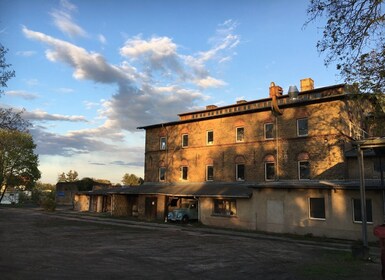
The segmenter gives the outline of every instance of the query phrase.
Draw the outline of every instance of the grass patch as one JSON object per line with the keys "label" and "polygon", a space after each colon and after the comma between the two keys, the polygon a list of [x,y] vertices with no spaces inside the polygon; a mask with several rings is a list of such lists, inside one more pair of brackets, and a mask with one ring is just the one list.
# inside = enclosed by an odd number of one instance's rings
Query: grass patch
{"label": "grass patch", "polygon": [[330,280],[351,279],[369,279],[367,274],[369,272],[373,273],[373,268],[374,264],[366,261],[354,259],[351,252],[332,251],[328,252],[322,252],[320,256],[316,259],[311,260],[311,262],[300,265],[297,272],[299,279],[308,279],[317,280],[326,279]]}

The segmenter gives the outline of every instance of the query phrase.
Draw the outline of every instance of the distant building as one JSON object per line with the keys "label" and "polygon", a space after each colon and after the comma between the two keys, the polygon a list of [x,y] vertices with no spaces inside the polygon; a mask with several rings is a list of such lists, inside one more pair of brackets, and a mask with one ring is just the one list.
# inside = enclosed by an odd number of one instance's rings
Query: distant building
{"label": "distant building", "polygon": [[[368,121],[372,106],[370,99],[363,95],[357,100],[355,95],[348,92],[348,88],[343,84],[314,89],[313,79],[303,79],[300,92],[292,90],[289,95],[283,95],[281,88],[272,84],[269,98],[252,101],[239,100],[236,104],[220,107],[211,104],[203,110],[179,114],[179,120],[140,127],[146,130],[145,159],[145,182],[141,187],[110,190],[98,195],[111,197],[111,214],[134,215],[149,219],[165,219],[168,211],[187,200],[198,200],[199,220],[205,225],[282,233],[308,234],[338,238],[357,239],[361,237],[361,215],[359,171],[355,141],[369,138],[372,129]],[[365,153],[366,200],[369,239],[376,240],[371,234],[373,225],[382,224],[384,220],[384,207],[383,194],[385,190],[383,177],[385,161],[384,153],[368,149]],[[384,138],[378,138],[381,143],[385,142]],[[385,136],[381,134],[372,136]]]}
{"label": "distant building", "polygon": [[103,189],[107,189],[111,187],[111,184],[103,183],[98,182],[91,179],[86,178],[84,179],[72,182],[58,182],[56,185],[56,203],[59,205],[73,205],[74,197],[76,192],[83,191],[89,191]]}

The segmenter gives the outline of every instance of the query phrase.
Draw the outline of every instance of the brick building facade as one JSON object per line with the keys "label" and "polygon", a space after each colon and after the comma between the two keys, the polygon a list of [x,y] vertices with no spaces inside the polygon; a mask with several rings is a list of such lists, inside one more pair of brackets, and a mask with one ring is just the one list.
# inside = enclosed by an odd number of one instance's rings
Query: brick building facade
{"label": "brick building facade", "polygon": [[[145,157],[145,182],[141,187],[109,191],[110,196],[136,196],[137,217],[164,219],[170,209],[172,200],[198,200],[199,219],[203,224],[226,227],[273,232],[307,234],[340,238],[359,239],[361,235],[361,217],[357,153],[353,144],[354,140],[366,138],[370,129],[364,125],[372,104],[362,97],[357,101],[345,85],[337,85],[315,89],[312,79],[303,79],[301,83],[301,92],[282,96],[281,89],[272,83],[269,98],[252,101],[241,100],[232,105],[220,107],[210,105],[204,110],[180,114],[178,121],[163,123],[140,127],[146,131]],[[366,191],[369,232],[374,225],[384,223],[384,195],[383,169],[384,155],[367,152],[365,158]],[[370,233],[369,240],[376,240]]]}

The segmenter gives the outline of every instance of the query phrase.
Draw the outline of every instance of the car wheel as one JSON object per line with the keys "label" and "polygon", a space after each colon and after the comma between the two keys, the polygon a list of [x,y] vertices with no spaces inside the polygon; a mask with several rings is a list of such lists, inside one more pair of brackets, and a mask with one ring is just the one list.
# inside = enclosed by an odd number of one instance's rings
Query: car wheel
{"label": "car wheel", "polygon": [[182,219],[183,224],[184,223],[188,223],[189,219],[190,218],[186,215],[184,215]]}

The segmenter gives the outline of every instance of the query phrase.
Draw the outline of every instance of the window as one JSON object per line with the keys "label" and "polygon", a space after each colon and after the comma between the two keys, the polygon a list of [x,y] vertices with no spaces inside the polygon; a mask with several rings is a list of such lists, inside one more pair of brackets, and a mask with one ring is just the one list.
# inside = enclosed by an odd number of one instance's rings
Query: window
{"label": "window", "polygon": [[311,219],[320,219],[324,220],[326,218],[325,211],[325,202],[324,198],[310,198],[309,201],[309,215]]}
{"label": "window", "polygon": [[308,119],[306,118],[302,118],[304,119],[298,119],[297,122],[297,135],[300,136],[307,136],[308,134]]}
{"label": "window", "polygon": [[165,181],[166,169],[165,167],[160,167],[159,170],[159,181]]}
{"label": "window", "polygon": [[265,162],[265,180],[268,181],[275,180],[275,163],[273,162]]}
{"label": "window", "polygon": [[187,166],[183,166],[180,168],[181,172],[181,179],[184,180],[188,180],[188,168]]}
{"label": "window", "polygon": [[236,215],[236,200],[228,199],[214,199],[214,205],[213,214],[216,215],[228,216],[232,216]]}
{"label": "window", "polygon": [[299,179],[301,180],[306,179],[310,179],[310,163],[307,161],[299,161],[298,164],[298,169]]}
{"label": "window", "polygon": [[212,165],[208,165],[207,167],[206,165],[206,181],[213,181],[214,179],[214,167]]}
{"label": "window", "polygon": [[244,140],[244,127],[240,127],[236,128],[236,142],[243,142]]}
{"label": "window", "polygon": [[[361,207],[361,200],[359,199],[353,199],[353,221],[356,222],[362,222]],[[373,222],[372,215],[372,204],[371,199],[366,199],[366,210],[367,222],[371,223]]]}
{"label": "window", "polygon": [[265,139],[273,139],[274,137],[274,124],[272,123],[267,123],[264,125],[265,131]]}
{"label": "window", "polygon": [[207,131],[207,145],[212,145],[214,142],[214,133],[211,129],[211,131]]}
{"label": "window", "polygon": [[239,181],[244,181],[245,179],[245,165],[243,164],[236,164],[236,180]]}
{"label": "window", "polygon": [[166,150],[166,137],[161,137],[160,140],[160,150]]}
{"label": "window", "polygon": [[183,134],[182,137],[182,147],[188,147],[188,134]]}

